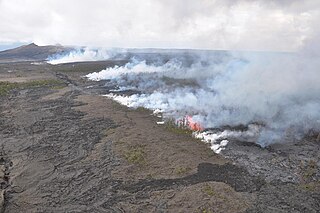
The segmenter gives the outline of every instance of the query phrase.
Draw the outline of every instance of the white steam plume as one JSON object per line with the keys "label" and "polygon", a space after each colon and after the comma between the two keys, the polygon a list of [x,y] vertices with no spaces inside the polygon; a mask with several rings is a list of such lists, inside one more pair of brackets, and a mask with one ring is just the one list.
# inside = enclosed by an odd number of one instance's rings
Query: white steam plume
{"label": "white steam plume", "polygon": [[299,137],[311,130],[320,131],[320,77],[319,73],[320,61],[317,57],[307,57],[304,51],[295,54],[281,53],[266,54],[258,53],[241,53],[205,54],[205,58],[198,55],[191,65],[186,66],[174,59],[160,66],[146,63],[145,61],[129,63],[123,67],[109,68],[98,73],[93,73],[86,76],[93,80],[112,79],[110,83],[120,87],[139,91],[139,93],[121,98],[116,96],[115,100],[125,101],[126,105],[133,107],[141,106],[152,109],[161,109],[166,116],[178,118],[187,115],[192,115],[194,120],[206,128],[214,128],[226,126],[248,125],[254,123],[258,123],[264,127],[260,131],[258,141],[262,146],[282,140],[287,136]]}
{"label": "white steam plume", "polygon": [[54,55],[49,57],[47,62],[54,65],[58,64],[69,63],[87,61],[97,61],[106,60],[112,57],[115,52],[110,50],[103,49],[83,48],[85,49],[80,49],[72,51],[64,55]]}
{"label": "white steam plume", "polygon": [[192,57],[186,60],[175,56],[161,64],[142,61],[133,61],[122,67],[109,68],[99,73],[92,73],[87,76],[93,80],[110,79],[109,84],[117,86],[122,89],[137,90],[136,94],[122,97],[115,96],[117,100],[125,101],[127,106],[134,107],[143,106],[152,109],[161,109],[166,117],[180,118],[186,115],[191,115],[193,120],[200,123],[204,128],[221,128],[225,126],[235,127],[241,125],[248,126],[255,123],[260,129],[254,137],[256,141],[263,146],[276,142],[291,140],[302,137],[310,131],[320,131],[320,53],[319,49],[320,34],[318,28],[314,27],[320,21],[320,11],[309,6],[307,11],[301,7],[294,7],[295,3],[287,10],[299,14],[309,20],[306,28],[300,28],[302,38],[299,43],[300,49],[294,53],[269,53],[247,52],[189,52]]}

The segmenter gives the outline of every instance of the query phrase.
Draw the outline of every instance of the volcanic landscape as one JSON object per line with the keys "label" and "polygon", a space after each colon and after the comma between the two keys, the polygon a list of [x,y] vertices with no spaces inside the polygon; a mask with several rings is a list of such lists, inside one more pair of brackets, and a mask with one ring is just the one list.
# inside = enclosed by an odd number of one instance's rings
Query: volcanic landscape
{"label": "volcanic landscape", "polygon": [[[192,79],[195,61],[202,69],[211,66],[193,55],[209,55],[205,52],[191,52],[186,50],[170,51],[152,49],[144,50],[119,51],[105,59],[90,61],[59,63],[57,56],[68,55],[74,49],[61,46],[39,46],[32,44],[0,52],[0,175],[1,182],[0,203],[2,212],[193,212],[206,213],[211,212],[232,213],[245,212],[249,213],[264,212],[297,212],[315,213],[320,211],[320,133],[310,128],[296,134],[296,125],[283,136],[278,136],[277,127],[261,122],[248,122],[242,125],[237,124],[236,114],[232,115],[235,125],[224,125],[224,117],[196,107],[190,109],[190,99],[185,99],[172,105],[162,105],[164,100],[180,97],[178,91],[187,91],[193,94],[207,94],[211,91],[198,82],[208,82],[212,76],[205,75],[204,79]],[[216,51],[209,57],[219,64],[222,56],[230,57],[223,51]],[[277,123],[281,132],[286,114],[280,114]],[[156,71],[159,67],[171,70],[174,74],[167,75]],[[110,74],[118,71],[123,74],[118,78],[106,78]],[[179,69],[187,70],[185,76],[175,73],[178,61]],[[235,65],[244,66],[247,60],[238,60]],[[129,74],[140,69],[147,69],[146,73]],[[172,94],[164,99],[164,94]]]}

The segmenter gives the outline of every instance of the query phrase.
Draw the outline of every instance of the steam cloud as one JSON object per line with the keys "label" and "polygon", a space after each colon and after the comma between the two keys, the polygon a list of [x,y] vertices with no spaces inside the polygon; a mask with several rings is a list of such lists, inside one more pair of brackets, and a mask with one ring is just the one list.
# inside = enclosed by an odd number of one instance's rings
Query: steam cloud
{"label": "steam cloud", "polygon": [[106,51],[108,50],[104,49],[103,49],[83,48],[85,49],[80,49],[72,51],[65,55],[54,55],[49,57],[47,62],[54,65],[58,64],[69,63],[73,62],[90,61],[96,61],[110,59],[108,58],[112,57],[111,53],[115,53],[111,51]]}
{"label": "steam cloud", "polygon": [[[1,28],[0,41],[24,40],[32,40],[41,44],[54,43],[108,47],[120,47],[143,48],[147,47],[246,50],[279,51],[289,51],[293,53],[276,53],[205,51],[178,53],[132,57],[132,61],[124,66],[108,68],[98,73],[88,74],[91,80],[101,80],[108,79],[107,86],[114,86],[119,91],[132,90],[136,91],[134,95],[124,96],[115,94],[109,95],[131,107],[143,106],[152,109],[161,109],[166,117],[180,118],[189,115],[206,128],[217,128],[225,126],[254,125],[259,128],[249,128],[247,134],[252,136],[252,140],[264,145],[278,141],[290,136],[300,137],[310,130],[320,131],[320,99],[319,50],[320,38],[319,34],[320,4],[318,0],[293,1],[285,0],[274,1],[254,0],[199,1],[185,0],[149,0],[142,2],[137,0],[127,1],[95,0],[88,2],[52,0],[46,1],[34,0],[31,8],[23,10],[16,10],[15,3],[26,9],[31,3],[20,0],[3,0],[0,5]],[[110,53],[89,50],[77,52],[50,62],[55,63],[95,60],[104,60],[110,58]],[[234,132],[217,132],[217,137],[228,135],[239,137]],[[21,26],[30,26],[30,23],[38,23],[27,29]]]}
{"label": "steam cloud", "polygon": [[[219,128],[225,126],[251,125],[256,123],[260,128],[252,137],[263,146],[291,137],[298,138],[311,130],[320,131],[320,80],[319,73],[320,61],[317,56],[309,57],[311,52],[304,49],[297,53],[218,52],[206,52],[189,54],[187,58],[173,58],[166,63],[160,64],[153,61],[138,61],[134,60],[122,67],[108,68],[97,73],[92,73],[86,76],[92,80],[109,80],[108,85],[117,86],[119,90],[136,90],[136,94],[128,96],[110,95],[116,100],[125,104],[130,107],[145,107],[151,109],[161,109],[166,117],[173,117],[177,119],[190,114],[193,119],[206,128]],[[230,136],[235,136],[234,131]]]}

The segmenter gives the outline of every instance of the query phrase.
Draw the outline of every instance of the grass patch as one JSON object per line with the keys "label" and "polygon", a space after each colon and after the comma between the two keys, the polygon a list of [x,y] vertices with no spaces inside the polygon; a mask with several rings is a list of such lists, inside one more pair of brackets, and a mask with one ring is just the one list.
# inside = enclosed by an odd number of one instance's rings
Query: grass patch
{"label": "grass patch", "polygon": [[170,131],[177,134],[183,134],[192,135],[193,131],[186,127],[178,127],[176,124],[174,119],[170,119],[165,122],[165,128]]}
{"label": "grass patch", "polygon": [[209,196],[213,196],[216,195],[215,191],[214,190],[210,185],[206,184],[203,189],[203,192]]}
{"label": "grass patch", "polygon": [[0,82],[0,96],[3,96],[8,94],[11,90],[16,89],[23,89],[41,87],[49,87],[53,88],[58,87],[64,87],[65,85],[63,81],[54,79],[48,79],[46,80],[37,80],[26,82],[19,83],[15,82],[9,82],[3,81],[5,82]]}
{"label": "grass patch", "polygon": [[320,189],[320,181],[313,181],[315,182],[311,182],[303,184],[300,185],[301,188],[307,191],[316,192],[314,191],[319,191]]}
{"label": "grass patch", "polygon": [[58,85],[50,87],[55,90],[59,90],[65,88],[65,85]]}
{"label": "grass patch", "polygon": [[204,209],[200,209],[200,213],[212,213],[210,210]]}
{"label": "grass patch", "polygon": [[304,181],[309,181],[311,180],[316,176],[318,168],[316,161],[312,160],[309,160],[305,166],[303,167],[302,168],[302,176]]}
{"label": "grass patch", "polygon": [[21,82],[22,86],[22,87],[26,88],[39,87],[44,87],[42,86],[50,87],[61,86],[65,85],[63,81],[55,79],[47,79],[45,80],[36,80],[28,82],[22,83]]}
{"label": "grass patch", "polygon": [[17,88],[18,87],[18,83],[2,82],[0,82],[0,96],[3,96],[8,94],[10,90],[11,91],[13,89]]}
{"label": "grass patch", "polygon": [[211,197],[215,196],[214,197],[217,199],[219,199],[223,201],[223,202],[227,202],[228,200],[228,199],[223,193],[227,193],[231,191],[230,190],[229,188],[223,189],[223,191],[221,195],[221,192],[219,191],[215,191],[213,187],[208,184],[207,184],[203,187],[202,191],[204,191],[202,192]]}
{"label": "grass patch", "polygon": [[164,76],[160,79],[166,83],[166,85],[178,85],[180,87],[188,87],[186,86],[193,87],[199,87],[199,85],[195,80],[187,79],[180,79],[172,78]]}
{"label": "grass patch", "polygon": [[140,147],[131,148],[131,149],[125,153],[125,159],[130,163],[140,165],[144,165],[146,164],[145,157],[145,152],[143,148],[141,147]]}
{"label": "grass patch", "polygon": [[152,113],[152,111],[144,107],[137,107],[135,110],[139,112],[150,113]]}
{"label": "grass patch", "polygon": [[153,173],[152,175],[151,173],[147,175],[146,178],[150,180],[154,179]]}
{"label": "grass patch", "polygon": [[85,62],[67,63],[63,64],[53,65],[52,64],[51,69],[57,72],[61,72],[68,73],[72,72],[85,73],[99,72],[107,67],[121,66],[127,63],[129,61],[125,60],[105,60],[105,61]]}
{"label": "grass patch", "polygon": [[175,169],[176,174],[181,175],[183,175],[189,172],[191,169],[190,167],[179,167]]}

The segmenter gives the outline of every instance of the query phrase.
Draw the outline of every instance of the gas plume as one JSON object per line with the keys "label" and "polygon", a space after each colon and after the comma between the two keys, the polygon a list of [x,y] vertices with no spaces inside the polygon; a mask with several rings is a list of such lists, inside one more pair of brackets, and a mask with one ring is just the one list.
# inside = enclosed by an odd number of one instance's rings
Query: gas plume
{"label": "gas plume", "polygon": [[83,48],[79,48],[77,49],[72,51],[66,54],[62,55],[55,55],[51,56],[47,59],[49,63],[54,65],[58,64],[69,63],[85,61],[99,61],[108,59],[112,57],[112,53],[114,53],[114,51],[108,51],[105,49]]}
{"label": "gas plume", "polygon": [[255,136],[258,143],[263,146],[288,139],[300,138],[311,130],[320,131],[320,77],[319,72],[320,62],[317,57],[308,57],[303,50],[297,53],[273,53],[212,51],[203,53],[195,52],[185,57],[178,58],[174,57],[161,65],[153,62],[133,60],[124,66],[108,68],[97,73],[92,73],[86,76],[92,80],[109,80],[108,85],[112,85],[123,91],[127,90],[136,91],[134,95],[119,96],[115,94],[111,97],[131,107],[145,107],[151,109],[161,109],[164,116],[177,119],[188,116],[202,127],[208,129],[212,128],[231,127],[242,125],[246,126],[254,124],[259,125],[259,130]]}

